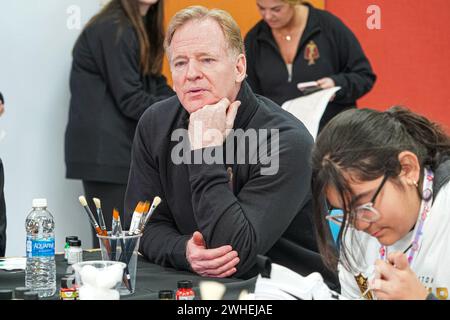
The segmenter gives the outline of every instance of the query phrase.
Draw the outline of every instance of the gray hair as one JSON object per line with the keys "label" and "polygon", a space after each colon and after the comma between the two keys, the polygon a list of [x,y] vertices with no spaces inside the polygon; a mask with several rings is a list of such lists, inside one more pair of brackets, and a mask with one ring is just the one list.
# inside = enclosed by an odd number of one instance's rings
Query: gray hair
{"label": "gray hair", "polygon": [[245,53],[244,45],[239,26],[229,13],[223,10],[217,9],[208,9],[202,6],[191,6],[177,12],[172,18],[169,24],[164,44],[164,47],[167,54],[176,30],[184,25],[188,22],[194,20],[201,20],[212,19],[218,23],[223,32],[229,48],[237,55]]}

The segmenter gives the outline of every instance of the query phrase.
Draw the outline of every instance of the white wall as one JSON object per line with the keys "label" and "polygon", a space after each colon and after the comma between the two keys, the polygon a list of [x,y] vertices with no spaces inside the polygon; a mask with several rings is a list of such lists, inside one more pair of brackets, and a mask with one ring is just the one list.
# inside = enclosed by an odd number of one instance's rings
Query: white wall
{"label": "white wall", "polygon": [[78,196],[83,193],[80,181],[65,179],[64,148],[64,132],[67,121],[70,94],[68,85],[71,60],[71,51],[75,41],[81,30],[77,26],[77,18],[81,28],[91,16],[100,9],[102,0],[0,0],[0,90],[6,98],[5,113],[0,119],[0,131],[6,132],[6,136],[0,143],[0,156],[4,162],[5,172],[5,193],[8,223],[6,256],[23,256],[25,252],[25,240],[24,221],[31,208],[31,200],[36,197],[44,197],[48,199],[49,211],[55,216],[56,230],[56,250],[62,252],[65,235],[78,235],[82,240],[83,249],[91,247],[91,230],[85,212],[78,202]]}

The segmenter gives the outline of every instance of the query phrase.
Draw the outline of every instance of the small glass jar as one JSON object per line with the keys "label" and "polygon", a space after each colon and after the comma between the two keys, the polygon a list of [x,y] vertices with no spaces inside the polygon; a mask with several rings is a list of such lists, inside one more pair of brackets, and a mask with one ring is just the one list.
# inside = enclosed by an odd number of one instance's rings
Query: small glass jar
{"label": "small glass jar", "polygon": [[171,290],[161,290],[160,292],[159,290],[158,299],[161,300],[174,300],[174,292]]}
{"label": "small glass jar", "polygon": [[24,300],[24,293],[27,292],[31,291],[30,288],[24,287],[18,287],[14,289],[14,300]]}
{"label": "small glass jar", "polygon": [[69,240],[68,259],[68,264],[73,264],[84,261],[83,260],[81,244],[81,240]]}
{"label": "small glass jar", "polygon": [[193,289],[192,288],[193,286],[192,281],[188,280],[184,280],[182,281],[178,281],[178,289],[176,293],[176,300],[194,300],[195,298],[195,293]]}
{"label": "small glass jar", "polygon": [[3,289],[1,290],[0,291],[0,300],[12,300],[13,298],[13,290],[7,289]]}
{"label": "small glass jar", "polygon": [[65,238],[64,255],[65,260],[69,259],[68,258],[69,242],[71,240],[78,240],[78,236],[68,236]]}
{"label": "small glass jar", "polygon": [[72,276],[66,276],[61,278],[60,293],[60,300],[78,300],[78,292],[76,287],[74,283],[75,281],[74,277]]}
{"label": "small glass jar", "polygon": [[29,291],[24,293],[24,300],[39,300],[39,297],[37,292]]}

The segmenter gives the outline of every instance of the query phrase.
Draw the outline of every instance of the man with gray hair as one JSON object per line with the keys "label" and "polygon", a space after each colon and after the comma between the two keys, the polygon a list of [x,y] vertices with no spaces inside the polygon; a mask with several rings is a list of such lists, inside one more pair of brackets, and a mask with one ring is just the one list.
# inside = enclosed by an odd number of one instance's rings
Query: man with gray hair
{"label": "man with gray hair", "polygon": [[176,96],[155,104],[145,112],[139,122],[134,141],[131,167],[126,196],[125,224],[129,226],[133,210],[138,202],[159,196],[164,200],[149,221],[141,240],[140,251],[149,261],[183,270],[190,270],[203,276],[248,278],[255,275],[256,255],[267,255],[274,261],[305,275],[315,271],[322,272],[330,284],[337,284],[337,279],[326,272],[319,255],[310,218],[311,206],[311,193],[310,189],[311,169],[309,161],[313,140],[302,123],[268,99],[254,95],[246,81],[246,62],[243,43],[239,28],[231,16],[224,11],[195,6],[180,11],[172,19],[168,29],[165,46],[170,65]]}

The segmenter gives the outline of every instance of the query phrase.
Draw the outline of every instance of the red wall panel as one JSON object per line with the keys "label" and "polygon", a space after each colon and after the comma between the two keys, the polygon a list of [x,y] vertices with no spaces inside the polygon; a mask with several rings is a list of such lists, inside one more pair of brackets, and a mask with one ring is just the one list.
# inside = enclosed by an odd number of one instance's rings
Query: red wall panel
{"label": "red wall panel", "polygon": [[[430,0],[426,1],[412,0],[326,0],[326,9],[338,16],[351,28],[360,41],[371,62],[378,79],[377,83],[372,91],[360,100],[360,106],[370,107],[382,110],[395,104],[405,105],[413,110],[441,123],[450,132],[450,0]],[[371,5],[377,5],[381,10],[381,30],[369,30],[367,23],[369,16],[366,9]]]}

